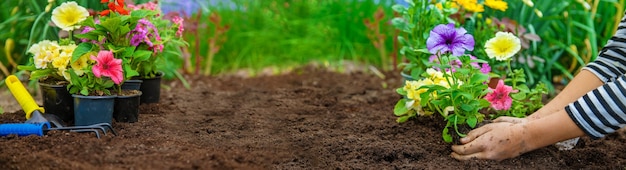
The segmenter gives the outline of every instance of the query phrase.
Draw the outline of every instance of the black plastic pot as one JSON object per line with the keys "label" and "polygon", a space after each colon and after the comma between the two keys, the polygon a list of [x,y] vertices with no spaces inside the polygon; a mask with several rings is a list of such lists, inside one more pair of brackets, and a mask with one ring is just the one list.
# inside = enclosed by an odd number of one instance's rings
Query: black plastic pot
{"label": "black plastic pot", "polygon": [[74,99],[74,116],[75,120],[74,123],[76,126],[89,125],[100,123],[107,123],[111,124],[114,108],[115,100],[117,96],[113,95],[109,96],[91,96],[75,95],[71,95]]}
{"label": "black plastic pot", "polygon": [[115,100],[114,110],[113,117],[117,122],[127,122],[131,123],[139,121],[138,120],[138,116],[139,110],[140,100],[142,93],[141,91],[136,91],[139,93],[132,95],[128,95],[124,96],[118,95]]}
{"label": "black plastic pot", "polygon": [[142,80],[138,80],[133,79],[129,80],[125,80],[122,85],[121,88],[123,90],[140,90],[141,85],[143,81]]}
{"label": "black plastic pot", "polygon": [[156,77],[147,79],[140,79],[144,81],[141,84],[140,91],[143,93],[140,99],[140,103],[142,104],[153,103],[158,103],[160,99],[160,90],[161,81],[163,73],[159,71],[159,73]]}
{"label": "black plastic pot", "polygon": [[42,92],[43,106],[46,114],[53,114],[57,116],[62,119],[66,123],[71,124],[74,120],[74,101],[71,94],[67,90],[67,85],[58,85],[43,83],[39,83]]}

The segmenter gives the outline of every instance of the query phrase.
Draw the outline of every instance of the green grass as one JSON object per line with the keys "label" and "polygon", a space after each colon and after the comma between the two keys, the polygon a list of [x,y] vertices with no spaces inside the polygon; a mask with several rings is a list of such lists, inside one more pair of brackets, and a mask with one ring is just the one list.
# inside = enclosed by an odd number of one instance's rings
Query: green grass
{"label": "green grass", "polygon": [[[256,70],[272,66],[279,68],[301,65],[314,61],[335,63],[344,60],[352,60],[374,65],[380,67],[382,62],[379,53],[367,37],[367,29],[363,20],[367,18],[372,18],[375,11],[380,7],[385,10],[386,20],[391,19],[391,1],[382,0],[382,4],[377,4],[372,0],[338,0],[316,1],[293,0],[257,1],[240,0],[234,2],[238,8],[232,9],[228,5],[220,6],[212,6],[211,11],[218,14],[222,17],[221,25],[228,25],[230,28],[226,34],[226,40],[214,59],[211,72],[217,74],[243,68],[249,68]],[[201,29],[198,36],[200,44],[195,44],[195,36],[187,36],[192,49],[200,47],[199,56],[191,56],[206,58],[208,50],[207,38],[213,35],[214,24],[206,22],[208,29]],[[391,51],[392,34],[393,30],[390,25],[383,23],[383,30],[387,33],[385,50]],[[207,18],[207,14],[202,18]]]}

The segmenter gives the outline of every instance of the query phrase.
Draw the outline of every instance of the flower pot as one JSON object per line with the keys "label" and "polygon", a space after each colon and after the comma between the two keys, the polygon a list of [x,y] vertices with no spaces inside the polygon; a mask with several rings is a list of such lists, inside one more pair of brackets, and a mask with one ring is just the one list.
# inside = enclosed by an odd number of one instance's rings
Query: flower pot
{"label": "flower pot", "polygon": [[127,122],[131,123],[139,121],[138,120],[138,115],[140,102],[140,98],[142,94],[142,92],[137,90],[129,90],[127,91],[132,91],[136,92],[132,94],[123,95],[125,94],[119,95],[117,96],[115,100],[114,110],[113,117],[117,122]]}
{"label": "flower pot", "polygon": [[106,96],[91,96],[75,95],[71,95],[74,99],[74,123],[76,126],[89,125],[100,123],[111,123],[114,109],[116,95]]}
{"label": "flower pot", "polygon": [[141,83],[140,90],[142,92],[142,96],[140,97],[140,101],[142,104],[147,103],[158,103],[160,99],[160,90],[161,80],[163,73],[159,72],[156,77],[152,78],[144,79],[140,79],[144,81]]}
{"label": "flower pot", "polygon": [[70,125],[74,120],[74,102],[72,96],[67,89],[67,85],[58,85],[39,82],[42,94],[43,104],[44,109],[47,114],[53,114],[57,116]]}
{"label": "flower pot", "polygon": [[121,88],[123,90],[140,90],[141,85],[143,81],[142,80],[138,80],[133,79],[129,80],[125,80],[122,85]]}

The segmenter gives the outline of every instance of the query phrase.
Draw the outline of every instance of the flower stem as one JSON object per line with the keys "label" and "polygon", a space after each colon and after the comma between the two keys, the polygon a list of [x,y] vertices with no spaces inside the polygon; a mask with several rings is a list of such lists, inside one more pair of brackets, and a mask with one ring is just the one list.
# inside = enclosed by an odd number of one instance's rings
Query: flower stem
{"label": "flower stem", "polygon": [[509,69],[509,74],[512,78],[511,84],[512,82],[512,88],[515,89],[516,89],[516,80],[517,76],[516,75],[513,71],[511,65],[511,59],[508,59],[507,61],[508,71]]}

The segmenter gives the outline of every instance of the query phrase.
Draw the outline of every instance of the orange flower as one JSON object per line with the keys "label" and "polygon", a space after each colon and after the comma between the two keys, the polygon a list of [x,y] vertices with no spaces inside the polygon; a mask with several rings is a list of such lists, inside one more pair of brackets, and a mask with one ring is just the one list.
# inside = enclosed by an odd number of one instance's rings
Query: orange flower
{"label": "orange flower", "polygon": [[110,9],[102,11],[99,14],[102,16],[109,15],[111,11],[116,12],[122,15],[129,15],[130,12],[124,8],[124,0],[116,0],[112,2],[111,2],[108,0],[101,0],[101,3],[105,3],[109,2],[107,6]]}

